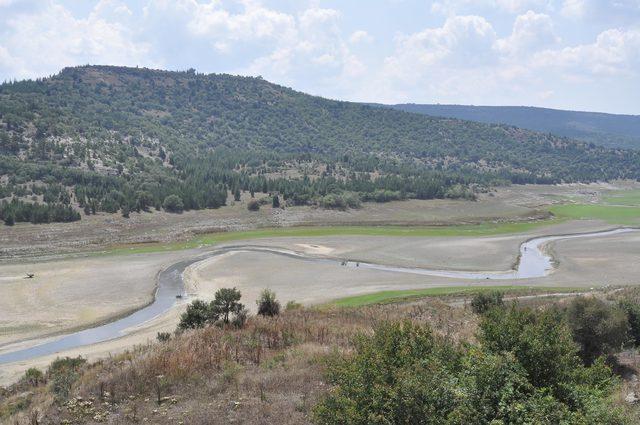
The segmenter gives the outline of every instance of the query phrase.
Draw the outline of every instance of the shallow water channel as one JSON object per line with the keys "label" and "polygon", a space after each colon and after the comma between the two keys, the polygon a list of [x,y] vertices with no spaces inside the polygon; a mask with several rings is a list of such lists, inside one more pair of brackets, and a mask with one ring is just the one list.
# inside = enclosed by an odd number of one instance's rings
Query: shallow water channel
{"label": "shallow water channel", "polygon": [[182,276],[185,269],[192,264],[229,252],[251,251],[269,253],[309,261],[337,264],[352,268],[372,269],[391,272],[417,274],[461,279],[510,280],[543,277],[550,273],[554,267],[553,260],[544,248],[551,242],[569,239],[602,237],[639,230],[630,228],[621,228],[607,231],[567,235],[546,236],[531,239],[521,244],[519,259],[515,270],[501,271],[483,271],[473,272],[469,271],[437,270],[422,268],[402,267],[363,262],[357,262],[336,258],[317,257],[289,250],[253,245],[245,245],[231,246],[215,249],[192,259],[181,261],[172,265],[160,272],[154,302],[127,316],[102,325],[57,337],[49,341],[34,346],[0,354],[0,364],[26,360],[66,350],[110,340],[127,335],[127,331],[165,313],[175,305],[184,294],[184,286]]}

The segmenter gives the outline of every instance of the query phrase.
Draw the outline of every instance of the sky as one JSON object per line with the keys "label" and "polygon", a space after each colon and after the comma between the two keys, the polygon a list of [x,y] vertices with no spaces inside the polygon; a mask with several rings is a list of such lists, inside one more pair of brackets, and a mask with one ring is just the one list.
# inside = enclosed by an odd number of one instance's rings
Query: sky
{"label": "sky", "polygon": [[126,65],[175,70],[195,69],[203,73],[225,73],[256,76],[309,93],[341,100],[389,103],[426,103],[492,105],[522,105],[640,115],[640,0],[325,0],[0,0],[0,81],[50,76],[67,66],[90,64]]}

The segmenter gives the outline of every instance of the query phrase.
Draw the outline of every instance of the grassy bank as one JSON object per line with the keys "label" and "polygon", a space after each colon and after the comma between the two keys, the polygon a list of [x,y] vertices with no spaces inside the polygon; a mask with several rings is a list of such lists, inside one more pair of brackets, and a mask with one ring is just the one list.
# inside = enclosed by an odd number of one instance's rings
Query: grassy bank
{"label": "grassy bank", "polygon": [[630,190],[626,191],[619,191],[613,192],[608,196],[604,197],[604,202],[611,205],[636,206],[640,206],[640,190]]}
{"label": "grassy bank", "polygon": [[163,244],[155,243],[116,247],[102,252],[108,254],[128,254],[147,253],[189,249],[207,246],[212,246],[220,243],[263,238],[286,237],[311,237],[334,236],[396,236],[429,237],[472,236],[489,236],[494,235],[526,232],[541,227],[561,222],[563,219],[554,218],[543,220],[522,222],[488,223],[465,225],[435,226],[327,226],[305,227],[270,228],[233,232],[223,232],[198,236],[187,241]]}
{"label": "grassy bank", "polygon": [[341,298],[330,303],[328,305],[340,307],[358,307],[375,304],[381,304],[395,302],[404,302],[425,297],[444,296],[467,295],[473,294],[485,291],[498,290],[507,293],[514,293],[522,295],[524,293],[555,293],[578,292],[586,291],[584,288],[578,288],[560,287],[548,288],[525,286],[504,285],[506,286],[466,286],[444,287],[409,290],[384,291],[361,295]]}
{"label": "grassy bank", "polygon": [[631,225],[635,225],[640,224],[640,207],[615,205],[578,204],[566,204],[562,205],[556,205],[549,208],[550,212],[560,219],[597,219],[605,221],[612,224]]}

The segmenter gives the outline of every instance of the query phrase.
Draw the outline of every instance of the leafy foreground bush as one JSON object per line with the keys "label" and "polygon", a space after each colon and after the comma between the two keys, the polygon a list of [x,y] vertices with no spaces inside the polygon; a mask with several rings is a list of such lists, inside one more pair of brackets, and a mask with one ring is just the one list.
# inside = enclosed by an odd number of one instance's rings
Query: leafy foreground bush
{"label": "leafy foreground bush", "polygon": [[503,293],[499,291],[493,291],[485,292],[483,291],[474,296],[471,302],[471,307],[473,312],[477,314],[484,314],[489,310],[494,307],[499,307],[504,306]]}
{"label": "leafy foreground bush", "polygon": [[[589,365],[601,356],[611,356],[622,348],[632,337],[629,332],[632,318],[628,317],[627,312],[621,307],[593,297],[578,297],[569,304],[566,313],[568,322],[573,334],[574,339],[580,348],[579,353],[585,364]],[[629,308],[634,305],[630,303]]]}
{"label": "leafy foreground bush", "polygon": [[583,366],[569,329],[557,313],[542,313],[514,307],[510,309],[492,309],[483,317],[478,335],[479,345],[456,345],[446,339],[436,336],[427,325],[415,325],[408,321],[379,325],[372,336],[360,335],[355,342],[354,354],[344,357],[337,357],[329,361],[329,379],[335,386],[314,409],[314,420],[320,424],[613,424],[626,424],[622,413],[611,406],[607,401],[617,382],[603,361],[599,360],[590,367]]}

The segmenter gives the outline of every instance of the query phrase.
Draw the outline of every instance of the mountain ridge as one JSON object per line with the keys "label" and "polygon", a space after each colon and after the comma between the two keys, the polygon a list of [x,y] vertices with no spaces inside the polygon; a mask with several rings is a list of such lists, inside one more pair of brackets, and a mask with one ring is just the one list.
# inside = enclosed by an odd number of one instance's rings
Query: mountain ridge
{"label": "mountain ridge", "polygon": [[567,110],[529,106],[494,106],[451,104],[429,104],[408,103],[404,104],[383,105],[394,109],[434,116],[463,119],[479,122],[512,125],[534,131],[550,133],[608,147],[619,148],[640,149],[640,115]]}

